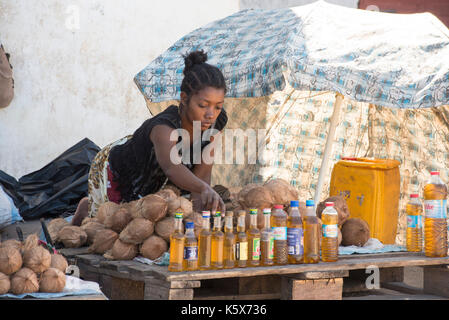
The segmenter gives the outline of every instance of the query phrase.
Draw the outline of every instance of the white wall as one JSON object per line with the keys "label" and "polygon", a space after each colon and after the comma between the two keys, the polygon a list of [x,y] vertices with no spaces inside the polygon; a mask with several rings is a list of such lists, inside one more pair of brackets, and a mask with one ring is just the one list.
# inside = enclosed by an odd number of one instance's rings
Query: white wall
{"label": "white wall", "polygon": [[[101,147],[123,136],[131,133],[150,115],[141,94],[133,82],[133,77],[151,61],[164,51],[174,42],[185,34],[211,21],[222,18],[238,11],[238,0],[210,0],[206,3],[202,0],[177,1],[145,0],[71,0],[3,0],[0,4],[0,40],[11,55],[15,81],[15,98],[7,108],[0,110],[0,169],[17,178],[42,167],[86,136]],[[76,16],[79,11],[79,29],[76,29]]]}
{"label": "white wall", "polygon": [[[263,9],[273,9],[299,6],[309,4],[318,0],[240,0],[240,9],[256,8]],[[357,8],[359,0],[325,0],[326,2],[339,5],[353,8]]]}

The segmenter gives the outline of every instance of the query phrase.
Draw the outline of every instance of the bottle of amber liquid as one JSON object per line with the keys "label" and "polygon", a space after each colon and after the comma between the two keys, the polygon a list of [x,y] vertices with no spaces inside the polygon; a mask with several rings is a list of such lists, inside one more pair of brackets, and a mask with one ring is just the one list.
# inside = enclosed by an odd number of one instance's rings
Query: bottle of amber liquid
{"label": "bottle of amber liquid", "polygon": [[211,237],[211,269],[223,269],[223,258],[224,234],[221,230],[221,213],[216,211],[214,218],[214,224]]}
{"label": "bottle of amber liquid", "polygon": [[419,198],[419,194],[411,194],[410,199],[406,206],[407,221],[406,238],[406,245],[407,251],[412,252],[421,252],[423,249],[423,237],[422,222],[423,208]]}
{"label": "bottle of amber liquid", "polygon": [[260,232],[257,226],[257,209],[250,209],[250,226],[248,231],[247,229],[248,245],[248,260],[247,267],[255,267],[260,265]]}
{"label": "bottle of amber liquid", "polygon": [[318,263],[320,259],[320,255],[319,230],[320,227],[318,219],[316,216],[315,208],[313,200],[306,200],[306,214],[305,218],[303,222],[304,232],[304,263],[308,264],[311,263]]}
{"label": "bottle of amber liquid", "polygon": [[247,266],[248,254],[248,239],[247,235],[245,231],[246,221],[245,223],[246,217],[246,213],[244,210],[240,210],[238,214],[237,226],[236,243],[236,249],[235,253],[236,259],[236,263],[237,267],[244,268]]}
{"label": "bottle of amber liquid", "polygon": [[203,221],[202,228],[199,234],[199,243],[198,241],[199,251],[198,262],[200,270],[209,270],[211,267],[211,242],[210,219],[210,211],[202,211],[202,217]]}
{"label": "bottle of amber liquid", "polygon": [[283,205],[275,205],[274,210],[271,216],[271,224],[274,234],[274,263],[277,265],[284,265],[288,263],[288,258],[287,235],[287,214],[283,209]]}
{"label": "bottle of amber liquid", "polygon": [[185,237],[182,229],[182,221],[183,213],[179,212],[176,212],[174,221],[175,221],[174,231],[170,236],[170,253],[168,270],[172,272],[178,272],[183,271],[184,242]]}
{"label": "bottle of amber liquid", "polygon": [[236,241],[236,235],[233,231],[233,211],[227,211],[225,216],[224,233],[223,266],[227,269],[234,268],[236,263],[235,253]]}
{"label": "bottle of amber liquid", "polygon": [[338,260],[338,214],[334,207],[334,202],[326,202],[325,205],[326,206],[322,213],[321,217],[322,221],[322,230],[321,253],[321,258],[323,262],[334,262]]}
{"label": "bottle of amber liquid", "polygon": [[290,202],[290,210],[289,215],[287,221],[287,232],[288,254],[288,264],[298,264],[303,263],[303,228],[302,219],[299,210],[299,201],[294,200]]}
{"label": "bottle of amber liquid", "polygon": [[194,222],[187,222],[186,227],[184,247],[183,271],[193,271],[198,270],[198,242],[194,232]]}
{"label": "bottle of amber liquid", "polygon": [[272,229],[270,225],[271,209],[267,208],[263,210],[264,222],[264,227],[261,231],[261,264],[264,266],[270,266],[274,264],[274,234]]}

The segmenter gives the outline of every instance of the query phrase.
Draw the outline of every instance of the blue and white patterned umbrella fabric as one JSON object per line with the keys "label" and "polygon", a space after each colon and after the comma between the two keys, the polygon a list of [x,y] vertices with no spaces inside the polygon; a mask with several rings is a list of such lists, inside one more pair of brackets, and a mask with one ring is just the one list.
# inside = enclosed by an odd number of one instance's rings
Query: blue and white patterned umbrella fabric
{"label": "blue and white patterned umbrella fabric", "polygon": [[135,76],[135,82],[147,100],[154,102],[179,99],[184,63],[182,55],[196,49],[202,49],[208,53],[209,63],[217,66],[222,70],[228,85],[228,97],[254,97],[268,95],[285,87],[284,72],[290,85],[299,90],[333,91],[338,92],[355,100],[388,107],[405,108],[431,107],[449,104],[449,30],[434,16],[428,13],[412,14],[396,14],[376,12],[347,8],[319,1],[309,5],[272,10],[250,9],[242,11],[193,31],[182,38]]}

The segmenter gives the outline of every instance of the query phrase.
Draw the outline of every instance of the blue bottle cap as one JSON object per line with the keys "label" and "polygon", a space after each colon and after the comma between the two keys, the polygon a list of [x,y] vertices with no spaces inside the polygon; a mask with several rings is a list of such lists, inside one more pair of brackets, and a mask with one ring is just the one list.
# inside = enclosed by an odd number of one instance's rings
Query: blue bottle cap
{"label": "blue bottle cap", "polygon": [[290,207],[299,207],[299,201],[297,200],[294,200],[290,201]]}
{"label": "blue bottle cap", "polygon": [[306,200],[306,206],[314,206],[314,200]]}
{"label": "blue bottle cap", "polygon": [[186,228],[188,228],[193,229],[194,227],[194,222],[187,222],[186,224]]}

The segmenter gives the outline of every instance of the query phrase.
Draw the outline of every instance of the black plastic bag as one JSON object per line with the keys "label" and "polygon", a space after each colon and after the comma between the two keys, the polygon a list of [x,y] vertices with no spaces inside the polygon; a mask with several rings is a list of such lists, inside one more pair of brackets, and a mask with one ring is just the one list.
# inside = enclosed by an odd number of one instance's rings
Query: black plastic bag
{"label": "black plastic bag", "polygon": [[19,210],[20,215],[26,220],[37,219],[43,217],[54,217],[68,211],[75,211],[80,200],[88,194],[88,175],[91,163],[96,154],[100,151],[99,147],[87,138],[85,138],[62,154],[47,165],[41,169],[21,177],[15,185],[14,181],[15,179],[0,171],[0,182],[4,187],[5,191],[12,197],[15,204]]}

